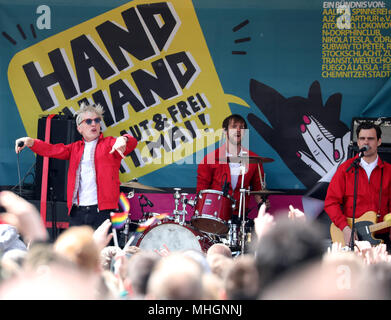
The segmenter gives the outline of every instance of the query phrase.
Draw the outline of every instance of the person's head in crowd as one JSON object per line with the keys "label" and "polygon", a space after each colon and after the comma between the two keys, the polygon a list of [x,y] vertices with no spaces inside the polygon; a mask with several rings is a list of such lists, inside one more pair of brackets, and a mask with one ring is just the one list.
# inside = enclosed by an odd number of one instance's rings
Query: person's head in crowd
{"label": "person's head in crowd", "polygon": [[89,226],[74,226],[61,233],[54,243],[54,251],[73,262],[82,270],[89,272],[101,272],[100,255],[98,247],[93,237],[94,230]]}
{"label": "person's head in crowd", "polygon": [[222,279],[216,275],[210,272],[208,273],[203,274],[202,278],[203,292],[203,300],[225,300],[226,296],[223,279]]}
{"label": "person's head in crowd", "polygon": [[42,269],[40,273],[26,271],[0,285],[0,299],[5,300],[91,300],[96,299],[95,282],[91,277],[86,277],[84,272],[81,271],[73,266],[53,264],[44,272]]}
{"label": "person's head in crowd", "polygon": [[173,252],[169,255],[161,258],[156,265],[151,274],[148,282],[146,298],[154,300],[199,300],[203,298],[202,275],[202,267],[192,259],[180,253]]}
{"label": "person's head in crowd", "polygon": [[153,269],[161,257],[154,252],[150,251],[141,251],[132,255],[129,259],[127,265],[127,270],[126,275],[124,281],[124,287],[127,292],[130,299],[143,299],[147,292],[147,284]]}
{"label": "person's head in crowd", "polygon": [[34,272],[40,274],[47,271],[52,266],[66,266],[70,268],[76,267],[76,265],[71,261],[53,250],[53,245],[49,243],[34,243],[29,249],[27,253],[23,262],[23,268],[28,272]]}
{"label": "person's head in crowd", "polygon": [[255,253],[256,261],[256,265],[259,277],[259,289],[262,290],[280,277],[289,272],[302,268],[305,264],[313,262],[321,259],[324,253],[324,238],[323,231],[316,222],[308,223],[297,223],[289,219],[281,217],[276,220],[275,226],[264,235],[257,245]]}
{"label": "person's head in crowd", "polygon": [[205,253],[197,250],[191,249],[183,251],[183,255],[184,255],[192,259],[198,263],[202,268],[203,273],[207,273],[211,272],[211,270],[208,262]]}
{"label": "person's head in crowd", "polygon": [[3,279],[8,279],[20,273],[23,269],[23,265],[27,252],[26,250],[14,249],[5,252],[0,258],[1,271],[0,282],[2,278]]}
{"label": "person's head in crowd", "polygon": [[216,254],[211,254],[207,255],[207,260],[210,267],[211,272],[217,276],[222,279],[225,277],[225,273],[226,273],[229,267],[233,262],[233,259],[218,253],[214,253]]}
{"label": "person's head in crowd", "polygon": [[233,260],[233,263],[229,267],[225,275],[224,280],[225,290],[227,299],[232,300],[250,300],[257,299],[259,291],[259,278],[257,269],[255,265],[255,261],[253,256],[246,254],[239,257]]}
{"label": "person's head in crowd", "polygon": [[232,253],[230,248],[226,245],[222,243],[214,243],[207,251],[207,256],[209,256],[217,253],[225,256],[229,258],[232,258]]}
{"label": "person's head in crowd", "polygon": [[382,299],[389,300],[391,299],[391,263],[383,261],[378,263],[372,264],[368,266],[370,275],[372,275],[371,280],[372,281],[377,284],[377,291],[381,292],[380,294],[381,298],[378,299]]}
{"label": "person's head in crowd", "polygon": [[370,272],[370,267],[362,262],[362,258],[351,252],[345,252],[330,259],[328,258],[324,261],[317,261],[312,263],[306,264],[292,272],[287,273],[269,286],[263,292],[259,299],[266,300],[361,300],[384,299],[384,293],[382,289],[374,279],[374,274]]}

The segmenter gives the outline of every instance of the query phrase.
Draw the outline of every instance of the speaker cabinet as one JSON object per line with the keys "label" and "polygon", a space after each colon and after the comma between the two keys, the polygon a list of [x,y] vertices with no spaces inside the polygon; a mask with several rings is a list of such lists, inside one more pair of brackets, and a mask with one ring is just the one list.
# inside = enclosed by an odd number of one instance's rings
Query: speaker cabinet
{"label": "speaker cabinet", "polygon": [[[51,158],[49,158],[48,180],[47,197],[47,201],[62,201],[66,202],[67,194],[67,173],[69,164],[67,160],[62,160]],[[76,128],[75,118],[64,115],[56,115],[51,119],[50,142],[52,144],[62,143],[65,144],[69,144],[82,138]],[[43,165],[43,157],[37,155],[35,173],[35,195],[36,199],[40,199],[41,197],[42,173]],[[41,140],[45,141],[45,135],[47,115],[38,119],[38,128],[37,137]]]}

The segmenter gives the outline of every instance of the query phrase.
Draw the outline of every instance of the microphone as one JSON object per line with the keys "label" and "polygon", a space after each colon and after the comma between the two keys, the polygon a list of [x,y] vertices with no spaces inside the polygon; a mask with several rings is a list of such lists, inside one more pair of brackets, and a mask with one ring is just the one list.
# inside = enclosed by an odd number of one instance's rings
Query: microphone
{"label": "microphone", "polygon": [[367,145],[364,145],[363,147],[358,150],[358,156],[351,164],[347,169],[346,172],[350,171],[351,168],[355,167],[357,168],[361,158],[364,156],[364,152],[369,150],[371,148]]}
{"label": "microphone", "polygon": [[369,150],[369,146],[368,145],[364,145],[361,149],[358,150],[358,153],[362,153]]}
{"label": "microphone", "polygon": [[153,207],[154,205],[146,196],[142,195],[141,198],[145,199],[146,202],[148,206]]}

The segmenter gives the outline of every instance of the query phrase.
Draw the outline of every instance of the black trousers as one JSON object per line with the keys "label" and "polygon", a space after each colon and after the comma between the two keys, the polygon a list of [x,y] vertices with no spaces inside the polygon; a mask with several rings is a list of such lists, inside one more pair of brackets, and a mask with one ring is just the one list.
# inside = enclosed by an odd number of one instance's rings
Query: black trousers
{"label": "black trousers", "polygon": [[86,206],[79,206],[73,205],[70,214],[69,227],[75,226],[86,225],[90,225],[95,231],[106,219],[110,219],[110,212],[117,212],[117,209],[109,210],[104,210],[98,211],[98,205]]}

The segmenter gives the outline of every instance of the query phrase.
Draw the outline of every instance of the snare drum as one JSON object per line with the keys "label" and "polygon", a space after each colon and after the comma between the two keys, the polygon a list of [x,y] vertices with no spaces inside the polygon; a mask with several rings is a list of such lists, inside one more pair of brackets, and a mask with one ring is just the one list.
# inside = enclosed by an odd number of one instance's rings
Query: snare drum
{"label": "snare drum", "polygon": [[235,206],[235,200],[229,195],[225,195],[220,191],[206,189],[208,190],[201,190],[196,198],[195,211],[191,222],[193,226],[202,231],[215,234],[223,234],[227,233],[229,228],[228,221],[231,219],[233,210]]}
{"label": "snare drum", "polygon": [[193,249],[202,252],[206,252],[213,243],[213,241],[206,235],[190,227],[170,221],[166,221],[152,226],[145,231],[139,239],[136,246],[145,250],[161,250],[167,247],[169,251],[181,251]]}

